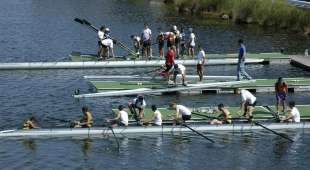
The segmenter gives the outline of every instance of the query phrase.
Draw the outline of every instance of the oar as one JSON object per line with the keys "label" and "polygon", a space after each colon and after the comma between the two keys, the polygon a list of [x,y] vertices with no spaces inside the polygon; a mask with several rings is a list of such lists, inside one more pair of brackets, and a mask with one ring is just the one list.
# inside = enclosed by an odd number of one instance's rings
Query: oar
{"label": "oar", "polygon": [[182,126],[186,127],[195,133],[204,138],[212,143],[215,143],[213,140],[207,137],[201,133],[195,130],[186,124],[184,123],[182,123]]}
{"label": "oar", "polygon": [[61,119],[53,117],[48,116],[45,118],[58,121],[67,123],[71,123],[73,121],[69,120]]}
{"label": "oar", "polygon": [[117,143],[118,150],[120,150],[120,146],[119,141],[115,134],[112,126],[109,126],[110,131],[111,130],[114,137]]}
{"label": "oar", "polygon": [[274,117],[277,122],[281,122],[280,121],[279,115],[275,112],[268,106],[266,105],[267,106],[262,106],[265,107],[270,113],[271,111],[272,116]]}
{"label": "oar", "polygon": [[[76,18],[73,20],[83,25],[84,24],[88,26],[94,30],[95,31],[99,31],[99,29],[91,24],[90,22],[85,19],[82,19]],[[128,52],[132,55],[136,56],[137,54],[135,52],[125,45],[120,41],[117,39],[115,39],[111,37],[112,39],[116,40],[116,44],[117,44],[122,48]]]}
{"label": "oar", "polygon": [[261,124],[257,121],[252,122],[256,125],[257,125],[275,134],[290,141],[290,142],[294,142],[294,140],[288,137],[273,130],[268,128],[265,126]]}

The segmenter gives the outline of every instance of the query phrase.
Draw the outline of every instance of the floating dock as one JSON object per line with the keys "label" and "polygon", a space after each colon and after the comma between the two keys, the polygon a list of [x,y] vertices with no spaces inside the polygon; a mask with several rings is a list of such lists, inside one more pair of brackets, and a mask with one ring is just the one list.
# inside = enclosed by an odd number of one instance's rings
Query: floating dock
{"label": "floating dock", "polygon": [[[86,69],[109,68],[119,68],[142,67],[158,67],[164,65],[165,61],[157,57],[147,60],[136,59],[129,56],[123,57],[116,57],[116,58],[103,61],[98,61],[96,56],[89,54],[73,53],[70,55],[71,61],[53,62],[35,62],[13,63],[0,63],[0,70],[25,70],[48,69]],[[289,63],[290,57],[286,55],[279,53],[267,53],[251,54],[247,54],[246,64],[268,64],[274,62],[285,62]],[[207,54],[206,61],[206,65],[233,65],[238,63],[237,54]],[[187,66],[196,66],[196,61],[187,57],[184,59],[180,59],[175,61],[176,63],[180,63]]]}
{"label": "floating dock", "polygon": [[[99,92],[111,90],[130,90],[142,88],[151,88],[155,89],[167,87],[163,81],[159,82],[145,81],[136,81],[138,80],[131,81],[108,81],[92,80],[88,82],[93,87],[95,91]],[[230,86],[229,87],[225,86],[219,86],[215,88],[201,89],[203,90],[186,91],[187,90],[180,92],[185,94],[194,93],[233,93],[237,88],[246,89],[252,92],[274,92],[274,85],[277,80],[275,79],[256,79],[256,81],[254,82],[236,85]],[[306,91],[310,91],[310,78],[284,78],[288,85],[288,92]],[[204,80],[203,83],[215,83],[221,81],[215,80]],[[197,82],[197,80],[191,80],[190,84]]]}

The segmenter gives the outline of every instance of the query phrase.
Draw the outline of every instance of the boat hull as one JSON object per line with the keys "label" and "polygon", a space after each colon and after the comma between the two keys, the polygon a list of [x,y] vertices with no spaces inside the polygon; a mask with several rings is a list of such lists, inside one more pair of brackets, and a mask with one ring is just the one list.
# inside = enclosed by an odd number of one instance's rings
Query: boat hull
{"label": "boat hull", "polygon": [[[0,132],[0,138],[11,137],[65,137],[84,136],[88,137],[95,136],[100,136],[105,137],[112,136],[113,134],[111,129],[107,127],[98,127],[94,128],[73,128],[43,129],[21,130],[9,130]],[[174,134],[187,133],[192,132],[189,128],[179,125],[175,126],[167,125],[161,126],[141,126],[121,127],[117,127],[113,128],[114,133],[118,136],[136,135],[153,134]],[[263,128],[254,124],[246,123],[240,124],[221,125],[199,124],[194,124],[188,125],[193,129],[199,132],[209,132],[224,131],[239,132],[257,130],[263,130]],[[274,130],[299,129],[310,129],[310,123],[302,122],[304,123],[273,123],[263,124],[268,128]]]}

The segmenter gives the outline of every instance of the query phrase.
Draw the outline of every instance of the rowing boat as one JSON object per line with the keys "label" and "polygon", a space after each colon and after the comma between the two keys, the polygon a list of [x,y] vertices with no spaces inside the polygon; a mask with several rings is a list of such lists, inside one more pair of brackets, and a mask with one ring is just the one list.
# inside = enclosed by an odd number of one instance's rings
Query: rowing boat
{"label": "rowing boat", "polygon": [[236,81],[220,82],[216,82],[197,84],[188,84],[187,86],[177,87],[169,87],[151,88],[153,87],[147,88],[139,88],[127,90],[126,90],[106,91],[102,92],[83,94],[74,95],[75,98],[80,98],[99,97],[118,96],[136,95],[139,94],[159,94],[175,92],[184,91],[189,91],[203,89],[221,86],[226,87],[232,86],[234,85],[246,83],[255,82],[255,80],[247,80],[245,81]]}
{"label": "rowing boat", "polygon": [[[38,137],[42,136],[53,137],[62,137],[85,136],[89,137],[94,136],[113,136],[111,129],[107,127],[95,127],[93,128],[66,128],[44,129],[18,130],[12,130],[0,131],[0,138],[7,137]],[[114,133],[119,136],[128,135],[133,135],[156,134],[174,134],[187,133],[192,131],[184,126],[176,125],[177,126],[169,125],[164,125],[162,126],[137,126],[121,127],[117,127],[113,128]],[[254,124],[250,123],[246,123],[223,125],[212,125],[205,123],[199,123],[197,124],[193,123],[188,126],[199,132],[222,131],[241,132],[245,131],[258,130],[262,130],[263,128]],[[310,122],[303,122],[301,123],[272,123],[264,124],[267,128],[275,130],[296,129],[310,129]]]}
{"label": "rowing boat", "polygon": [[[103,79],[120,80],[155,80],[160,80],[165,79],[161,76],[157,76],[151,77],[152,76],[134,75],[87,75],[82,77],[85,79],[92,80]],[[212,80],[235,80],[238,78],[235,76],[211,76],[207,75],[209,76],[203,76],[203,79]],[[196,75],[186,75],[186,79],[189,80],[198,80],[200,76]],[[181,75],[177,75],[177,78],[181,78]]]}
{"label": "rowing boat", "polygon": [[[132,79],[127,79],[128,81],[124,82],[126,76],[122,77],[118,79],[113,79],[111,76],[111,80],[107,78],[106,80],[102,80],[100,76],[90,76],[86,77],[89,81],[91,86],[93,87],[95,91],[118,90],[130,90],[142,88],[157,88],[164,87],[163,82],[149,81],[145,81],[146,79],[139,79],[138,76],[133,79],[133,81],[129,81]],[[256,92],[274,92],[274,83],[278,80],[274,79],[256,79],[256,82],[251,82],[230,86],[230,87],[218,85],[218,86],[206,89],[201,89],[201,92],[207,92],[207,90],[214,92],[223,93],[231,93],[237,88],[252,90]],[[310,91],[310,78],[305,78],[299,77],[301,78],[284,78],[284,79],[288,85],[290,92],[301,91]],[[224,76],[222,80],[220,76],[219,78],[215,79],[207,78],[203,80],[203,83],[213,83],[223,81],[225,77]],[[196,83],[198,79],[187,79],[191,84]],[[110,81],[112,80],[118,80],[116,81]],[[156,80],[161,80],[159,79],[153,79]],[[230,78],[226,80],[231,80]],[[234,76],[230,77],[233,78]],[[104,77],[106,76],[101,76]]]}

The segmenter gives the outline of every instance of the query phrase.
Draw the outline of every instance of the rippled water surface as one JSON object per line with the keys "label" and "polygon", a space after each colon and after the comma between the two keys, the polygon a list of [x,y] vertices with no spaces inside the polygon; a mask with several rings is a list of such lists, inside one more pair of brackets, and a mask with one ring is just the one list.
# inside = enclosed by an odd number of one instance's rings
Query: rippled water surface
{"label": "rippled water surface", "polygon": [[[96,35],[93,31],[74,22],[75,17],[86,18],[97,26],[104,23],[110,27],[114,36],[129,44],[129,35],[140,32],[144,21],[149,22],[154,32],[160,27],[167,29],[174,24],[186,27],[193,26],[198,34],[200,42],[207,47],[207,51],[211,53],[221,53],[236,52],[236,40],[243,36],[246,40],[250,52],[265,52],[278,51],[283,47],[288,53],[302,53],[310,44],[309,38],[287,32],[260,28],[253,26],[238,26],[220,21],[207,20],[203,22],[197,17],[182,16],[176,17],[175,13],[166,9],[162,4],[156,1],[130,0],[94,0],[90,1],[76,0],[27,0],[0,1],[0,46],[1,54],[0,61],[63,61],[68,59],[68,54],[72,51],[79,51],[94,53],[97,48]],[[120,152],[116,147],[115,139],[96,138],[92,139],[78,138],[26,139],[0,139],[0,157],[1,169],[307,169],[310,150],[309,131],[282,131],[297,141],[292,144],[276,136],[265,131],[243,133],[206,133],[207,136],[215,140],[216,144],[211,144],[204,139],[194,134],[173,135],[127,136],[120,138]],[[149,68],[131,69],[64,70],[0,71],[0,101],[1,105],[0,122],[0,129],[12,129],[20,126],[24,119],[30,115],[35,115],[40,121],[42,127],[55,127],[63,122],[46,119],[47,115],[52,117],[73,120],[81,116],[80,108],[86,104],[91,108],[95,118],[95,125],[101,125],[104,119],[111,116],[111,109],[118,105],[127,103],[130,97],[117,97],[75,100],[72,96],[74,90],[79,88],[84,93],[89,92],[90,87],[81,76],[90,75],[140,74]],[[174,100],[188,106],[209,106],[223,102],[228,105],[237,106],[240,100],[234,95],[230,94],[219,95],[209,94],[208,95],[180,96],[147,96],[148,103],[166,106],[169,101]],[[276,64],[274,65],[251,65],[247,67],[249,73],[256,78],[299,77],[309,77],[310,73],[290,65]],[[205,69],[209,75],[235,75],[236,66],[210,66]],[[297,93],[288,95],[290,99],[294,100],[299,104],[309,104],[309,93]],[[273,93],[257,94],[260,104],[271,104],[275,102]],[[188,68],[188,73],[195,74],[194,68]],[[118,49],[117,53],[124,54],[122,50]]]}

